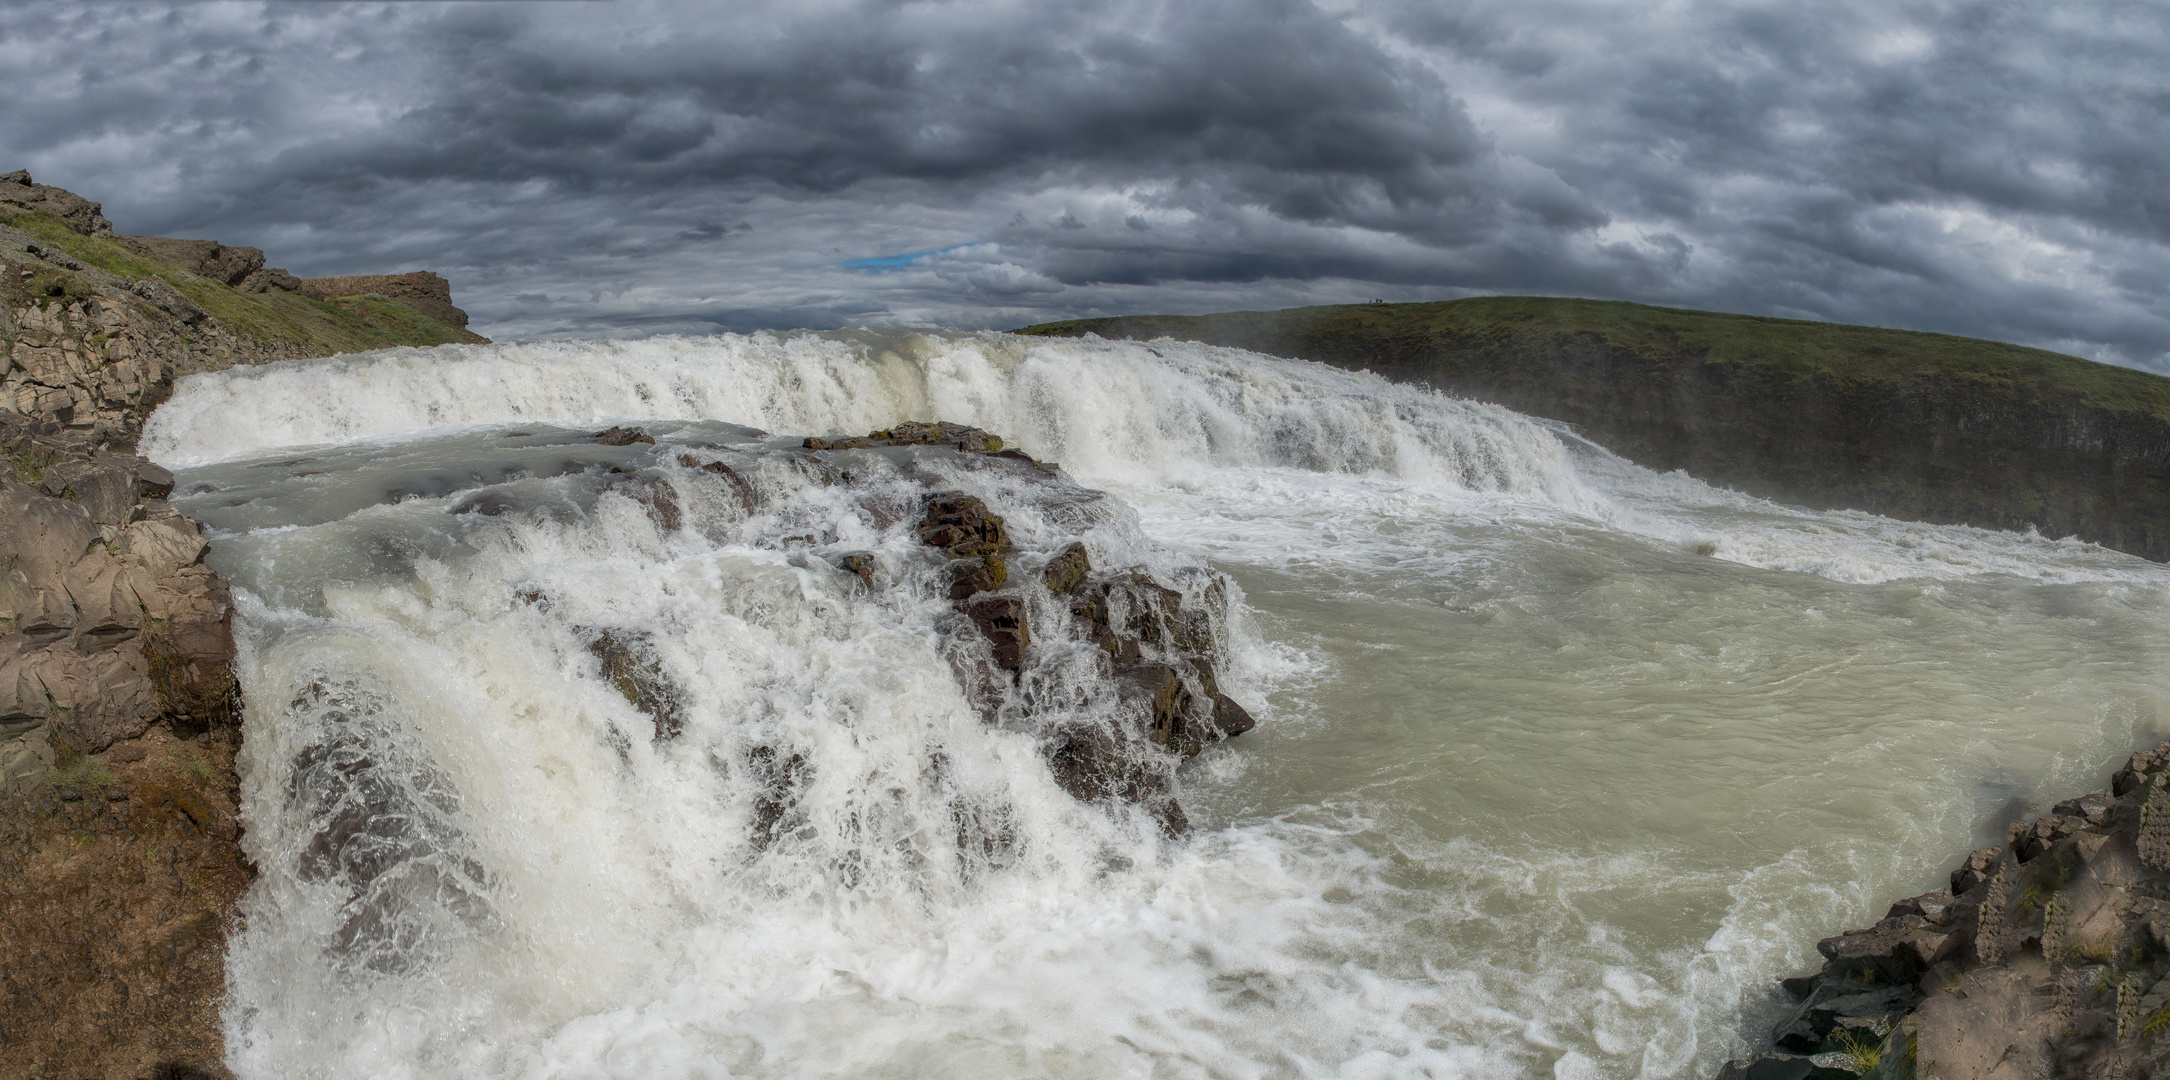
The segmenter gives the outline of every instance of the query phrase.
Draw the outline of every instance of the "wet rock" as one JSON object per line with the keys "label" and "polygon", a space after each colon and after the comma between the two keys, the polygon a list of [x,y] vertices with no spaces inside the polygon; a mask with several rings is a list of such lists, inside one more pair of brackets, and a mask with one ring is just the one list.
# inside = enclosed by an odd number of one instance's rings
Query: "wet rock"
{"label": "wet rock", "polygon": [[851,551],[843,553],[837,557],[837,565],[845,571],[853,574],[865,585],[872,587],[875,583],[875,577],[879,569],[878,557],[873,553],[866,551]]}
{"label": "wet rock", "polygon": [[678,531],[683,525],[683,513],[675,491],[667,480],[659,476],[622,475],[614,480],[612,488],[639,503],[652,523],[661,532],[668,533]]}
{"label": "wet rock", "polygon": [[1849,1071],[1821,1067],[1808,1056],[1777,1053],[1766,1053],[1747,1060],[1728,1061],[1717,1075],[1719,1080],[1854,1080],[1855,1074]]}
{"label": "wet rock", "polygon": [[1042,572],[1043,581],[1050,593],[1058,596],[1072,593],[1085,584],[1091,569],[1090,560],[1082,543],[1072,542],[1048,561]]}
{"label": "wet rock", "polygon": [[997,556],[989,555],[976,559],[960,560],[949,567],[950,584],[947,593],[953,601],[963,601],[974,595],[999,589],[1008,581],[1007,563]]}
{"label": "wet rock", "polygon": [[964,452],[993,454],[1004,450],[1004,443],[1000,438],[980,429],[944,421],[928,422],[906,421],[888,429],[872,432],[865,436],[843,436],[809,437],[803,443],[804,448],[816,450],[838,450],[861,449],[879,446],[939,445]]}
{"label": "wet rock", "polygon": [[601,675],[634,707],[652,719],[654,740],[660,742],[675,738],[681,732],[683,724],[679,690],[665,678],[660,658],[649,635],[639,631],[603,630],[595,632],[588,644],[589,651],[601,661]]}
{"label": "wet rock", "polygon": [[964,611],[979,631],[992,644],[995,665],[1014,673],[1022,668],[1026,649],[1030,646],[1031,640],[1023,598],[1011,596],[983,596],[968,603]]}
{"label": "wet rock", "polygon": [[702,463],[690,455],[679,455],[678,462],[681,466],[715,478],[724,483],[743,512],[751,515],[757,505],[754,490],[740,474],[722,461]]}
{"label": "wet rock", "polygon": [[918,531],[920,543],[942,550],[956,559],[1003,555],[1011,549],[1011,543],[1003,519],[991,511],[980,498],[959,492],[943,492],[930,497]]}
{"label": "wet rock", "polygon": [[803,756],[795,752],[780,757],[772,746],[761,745],[751,749],[747,756],[747,768],[761,785],[751,808],[751,839],[756,850],[764,850],[797,824],[787,819],[811,773]]}
{"label": "wet rock", "polygon": [[643,429],[615,426],[593,436],[594,440],[602,445],[622,447],[637,444],[653,444],[656,440]]}

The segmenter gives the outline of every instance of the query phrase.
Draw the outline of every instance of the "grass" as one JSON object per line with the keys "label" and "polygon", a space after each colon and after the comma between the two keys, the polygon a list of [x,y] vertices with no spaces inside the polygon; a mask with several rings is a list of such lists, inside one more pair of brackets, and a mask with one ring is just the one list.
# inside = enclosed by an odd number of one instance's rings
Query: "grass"
{"label": "grass", "polygon": [[2170,1030],[2170,1005],[2166,1005],[2153,1013],[2141,1024],[2140,1032],[2143,1036],[2152,1037],[2159,1035],[2166,1030]]}
{"label": "grass", "polygon": [[[84,237],[50,214],[0,206],[0,223],[28,234],[38,242],[96,268],[129,279],[161,279],[205,309],[227,331],[266,343],[290,346],[318,354],[361,351],[402,345],[424,346],[479,339],[386,299],[344,298],[328,301],[273,289],[261,294],[241,292],[224,284],[158,263],[115,238]],[[54,269],[31,280],[31,291],[61,289],[40,296],[59,296],[73,288],[77,297],[95,292],[79,277]],[[56,284],[45,281],[56,275],[70,280]]]}
{"label": "grass", "polygon": [[86,798],[98,796],[115,785],[115,778],[102,762],[84,756],[66,767],[56,768],[51,775],[51,782],[56,788],[71,789]]}
{"label": "grass", "polygon": [[2071,397],[2098,408],[2170,419],[2170,379],[2040,349],[1952,335],[1580,299],[1502,296],[1417,304],[1369,304],[1194,316],[1153,316],[1065,321],[1024,328],[1017,333],[1064,337],[1090,331],[1131,338],[1172,337],[1251,347],[1300,342],[1318,358],[1343,363],[1375,354],[1390,365],[1394,356],[1437,352],[1439,347],[1462,349],[1552,350],[1601,343],[1621,357],[1756,369],[1795,378],[1883,385],[1936,377],[1990,388]]}
{"label": "grass", "polygon": [[1850,1057],[1857,1075],[1864,1075],[1874,1069],[1881,1061],[1882,1041],[1863,1038],[1857,1031],[1847,1030],[1837,1033],[1836,1040],[1840,1047],[1840,1052]]}

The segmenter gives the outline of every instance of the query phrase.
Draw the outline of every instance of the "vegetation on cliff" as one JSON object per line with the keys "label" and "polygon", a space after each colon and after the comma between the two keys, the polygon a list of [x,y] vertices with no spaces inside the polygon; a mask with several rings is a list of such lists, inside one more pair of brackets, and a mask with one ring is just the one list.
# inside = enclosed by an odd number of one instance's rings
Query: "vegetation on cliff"
{"label": "vegetation on cliff", "polygon": [[1370,304],[1195,316],[1153,316],[1076,320],[1024,328],[1020,334],[1145,339],[1170,337],[1358,368],[1574,424],[1588,438],[1649,468],[1676,469],[1757,495],[1824,508],[1853,508],[1920,520],[2072,535],[2158,560],[2170,558],[2170,379],[2037,349],[1947,335],[1573,299],[1486,297],[1426,304]]}
{"label": "vegetation on cliff", "polygon": [[[398,346],[423,346],[484,340],[479,337],[380,296],[356,296],[322,299],[278,288],[252,293],[162,262],[128,243],[126,236],[84,236],[51,213],[0,204],[0,225],[22,232],[44,247],[126,280],[162,280],[233,332],[304,355],[326,355]],[[7,283],[10,288],[31,292],[28,301],[95,294],[95,284],[85,274],[56,265],[38,269],[32,279]]]}

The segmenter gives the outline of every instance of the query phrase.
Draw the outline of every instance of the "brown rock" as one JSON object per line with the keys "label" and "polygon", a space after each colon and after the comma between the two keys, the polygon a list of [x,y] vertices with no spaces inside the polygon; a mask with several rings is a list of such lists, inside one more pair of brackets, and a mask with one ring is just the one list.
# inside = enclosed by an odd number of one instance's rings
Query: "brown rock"
{"label": "brown rock", "polygon": [[427,270],[400,274],[321,277],[301,280],[296,290],[303,295],[326,300],[375,293],[407,306],[448,326],[464,330],[468,323],[468,314],[451,303],[450,283],[445,279]]}
{"label": "brown rock", "polygon": [[643,429],[615,426],[593,436],[594,440],[603,445],[622,447],[637,444],[653,444],[656,440]]}
{"label": "brown rock", "polygon": [[1025,652],[1031,641],[1023,600],[1016,597],[988,596],[972,601],[964,610],[973,623],[992,645],[996,665],[1014,673],[1021,669]]}
{"label": "brown rock", "polygon": [[230,286],[237,286],[264,268],[265,255],[261,250],[251,247],[228,247],[215,241],[152,237],[127,237],[128,244],[158,262]]}
{"label": "brown rock", "polygon": [[679,691],[664,676],[661,661],[648,634],[636,631],[602,630],[591,640],[588,650],[601,661],[603,677],[632,705],[652,719],[655,740],[660,742],[675,738],[683,727]]}
{"label": "brown rock", "polygon": [[1043,580],[1050,593],[1060,595],[1071,593],[1084,585],[1091,570],[1090,560],[1082,543],[1073,542],[1048,561],[1043,571]]}
{"label": "brown rock", "polygon": [[1004,554],[1012,547],[1003,519],[990,511],[982,500],[960,492],[944,492],[930,498],[917,535],[923,544],[944,550],[954,557],[965,558]]}
{"label": "brown rock", "polygon": [[83,198],[60,188],[36,184],[26,169],[0,175],[0,202],[56,215],[73,230],[87,236],[111,235],[112,224],[103,217],[101,204]]}

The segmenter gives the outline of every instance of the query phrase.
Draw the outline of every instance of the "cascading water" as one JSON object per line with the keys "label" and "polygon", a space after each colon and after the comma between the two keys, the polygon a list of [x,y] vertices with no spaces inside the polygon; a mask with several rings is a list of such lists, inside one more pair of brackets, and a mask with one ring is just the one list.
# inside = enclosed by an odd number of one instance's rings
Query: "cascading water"
{"label": "cascading water", "polygon": [[[1779,507],[1633,467],[1536,420],[1332,369],[1200,346],[858,332],[396,351],[195,376],[151,419],[145,451],[181,473],[181,506],[214,528],[213,564],[235,582],[247,713],[245,839],[261,870],[229,962],[232,1062],[243,1077],[1110,1076],[1706,1076],[1777,1003],[1769,979],[1808,962],[1815,939],[1873,917],[1872,903],[1928,887],[1945,861],[2041,791],[2077,791],[2159,722],[2169,570],[2082,544]],[[1031,572],[1073,540],[1103,569],[1132,568],[1211,616],[1223,688],[1260,717],[1256,731],[1209,747],[1174,776],[1193,828],[1172,840],[1141,803],[1073,799],[1047,764],[1048,733],[1117,708],[1105,664]],[[911,533],[930,490],[967,491],[1003,514],[1014,532],[1035,657],[993,703],[958,650],[957,613]],[[799,435],[855,434],[936,416],[992,430],[1061,470],[901,450],[793,451]],[[610,447],[589,436],[612,423],[641,423],[657,442]]]}

